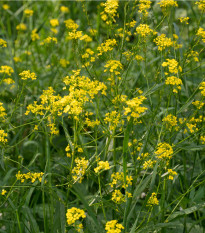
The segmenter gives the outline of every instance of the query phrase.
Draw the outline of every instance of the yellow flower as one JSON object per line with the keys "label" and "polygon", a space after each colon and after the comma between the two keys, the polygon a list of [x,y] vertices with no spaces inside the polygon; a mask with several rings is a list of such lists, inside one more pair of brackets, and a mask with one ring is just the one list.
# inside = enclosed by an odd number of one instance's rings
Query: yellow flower
{"label": "yellow flower", "polygon": [[143,37],[146,37],[152,34],[155,34],[154,30],[153,30],[148,26],[150,25],[144,24],[140,24],[136,29],[137,34],[138,34]]}
{"label": "yellow flower", "polygon": [[4,40],[0,38],[0,45],[2,48],[7,47],[7,42]]}
{"label": "yellow flower", "polygon": [[70,65],[70,62],[65,59],[60,59],[60,62],[59,60],[60,65],[64,68],[66,68],[69,63]]}
{"label": "yellow flower", "polygon": [[167,38],[165,34],[161,34],[161,35],[154,39],[154,41],[158,47],[158,50],[161,51],[165,49],[166,48],[171,47],[175,44],[174,43],[171,39],[172,38]]}
{"label": "yellow flower", "polygon": [[40,39],[40,38],[37,32],[37,29],[33,29],[31,33],[31,37],[32,41],[36,41],[36,40]]}
{"label": "yellow flower", "polygon": [[16,173],[16,176],[17,180],[20,180],[22,184],[25,180],[29,180],[30,179],[33,184],[38,178],[39,182],[43,181],[42,180],[42,176],[45,174],[43,172],[37,173],[33,173],[29,172],[24,174],[21,174],[19,170],[17,175]]}
{"label": "yellow flower", "polygon": [[76,158],[75,161],[76,165],[72,170],[72,177],[74,181],[75,182],[79,181],[77,182],[81,183],[84,177],[83,177],[85,174],[86,170],[88,166],[88,160],[85,160],[85,158],[80,158],[82,159]]}
{"label": "yellow flower", "polygon": [[202,40],[205,44],[205,30],[204,29],[200,27],[197,32],[196,35],[202,38]]}
{"label": "yellow flower", "polygon": [[165,143],[159,143],[157,147],[157,150],[155,152],[157,158],[160,159],[170,159],[172,157],[173,153],[173,151],[172,146],[167,143],[163,142]]}
{"label": "yellow flower", "polygon": [[181,18],[178,18],[182,24],[183,23],[190,24],[188,23],[189,17],[179,17]]}
{"label": "yellow flower", "polygon": [[109,60],[104,67],[106,68],[108,68],[103,71],[106,72],[108,71],[115,74],[115,75],[119,75],[120,74],[120,70],[124,69],[123,68],[123,67],[120,61],[114,60]]}
{"label": "yellow flower", "polygon": [[113,200],[116,204],[120,204],[124,202],[125,202],[125,198],[123,194],[122,194],[120,190],[115,190],[112,194],[112,202]]}
{"label": "yellow flower", "polygon": [[29,9],[25,9],[24,12],[27,17],[29,17],[33,15],[34,11]]}
{"label": "yellow flower", "polygon": [[122,224],[119,224],[117,220],[110,220],[112,221],[108,221],[106,224],[105,229],[107,232],[108,233],[120,233],[124,228]]}
{"label": "yellow flower", "polygon": [[117,10],[119,5],[118,0],[108,0],[104,3],[102,3],[102,6],[104,6],[104,10],[105,11],[101,12],[101,17],[103,21],[106,21],[106,24],[110,25],[111,24],[113,23],[111,22],[116,22],[115,19],[115,18],[117,15]]}
{"label": "yellow flower", "polygon": [[181,79],[174,76],[170,76],[172,77],[167,77],[165,81],[165,84],[168,85],[172,85],[176,87],[176,88],[173,89],[174,94],[175,93],[178,93],[178,90],[181,90],[182,80]]}
{"label": "yellow flower", "polygon": [[1,195],[5,195],[7,192],[5,189],[2,189]]}
{"label": "yellow flower", "polygon": [[34,72],[31,73],[30,70],[27,70],[22,72],[18,75],[20,75],[22,80],[25,80],[30,79],[35,80],[36,78],[36,76]]}
{"label": "yellow flower", "polygon": [[12,67],[8,66],[1,66],[0,71],[0,73],[7,74],[9,76],[11,76],[12,73],[14,73],[14,71]]}
{"label": "yellow flower", "polygon": [[194,4],[198,5],[198,9],[202,11],[203,12],[205,12],[205,0],[200,0]]}
{"label": "yellow flower", "polygon": [[99,51],[98,55],[101,55],[106,52],[114,50],[113,49],[113,48],[117,43],[118,42],[114,39],[109,39],[107,40],[99,46],[97,48],[98,52]]}
{"label": "yellow flower", "polygon": [[205,96],[205,82],[201,82],[199,89],[200,90],[201,90],[202,97],[203,96]]}
{"label": "yellow flower", "polygon": [[4,144],[8,142],[7,138],[6,137],[8,136],[7,132],[6,134],[4,130],[0,130],[0,142],[2,142]]}
{"label": "yellow flower", "polygon": [[7,4],[3,4],[2,7],[4,10],[7,10],[11,7]]}
{"label": "yellow flower", "polygon": [[69,12],[69,8],[65,6],[61,6],[60,9],[61,12],[64,13],[68,13]]}
{"label": "yellow flower", "polygon": [[27,30],[27,26],[24,24],[22,23],[16,26],[16,30],[21,31],[26,31]]}
{"label": "yellow flower", "polygon": [[102,170],[109,170],[110,169],[109,162],[107,161],[103,162],[105,161],[99,161],[98,164],[98,166],[94,169],[95,173],[98,173]]}
{"label": "yellow flower", "polygon": [[173,127],[177,125],[177,117],[171,114],[167,115],[166,117],[164,117],[162,121],[166,123],[166,126],[169,128],[170,132],[172,128]]}
{"label": "yellow flower", "polygon": [[158,198],[157,200],[157,196],[155,192],[154,191],[148,200],[147,205],[148,206],[158,205],[159,203]]}
{"label": "yellow flower", "polygon": [[57,44],[57,38],[55,37],[49,37],[51,36],[47,37],[47,38],[43,40],[43,42],[39,43],[42,45],[54,43]]}
{"label": "yellow flower", "polygon": [[161,8],[166,9],[170,8],[171,7],[178,7],[178,5],[176,1],[172,0],[162,0],[157,4],[159,4]]}
{"label": "yellow flower", "polygon": [[147,16],[148,14],[148,9],[149,9],[151,5],[151,1],[149,0],[139,0],[139,8],[138,12],[142,14],[144,15],[142,16]]}
{"label": "yellow flower", "polygon": [[174,59],[166,59],[167,62],[163,62],[162,65],[163,67],[167,67],[168,65],[169,72],[172,73],[177,74],[178,72],[182,72],[182,70],[181,66],[179,66],[177,61]]}
{"label": "yellow flower", "polygon": [[191,103],[198,109],[201,109],[204,105],[204,103],[200,101],[196,101],[194,102]]}
{"label": "yellow flower", "polygon": [[67,220],[68,225],[74,225],[75,222],[81,218],[86,218],[85,212],[82,210],[75,207],[71,207],[73,208],[68,209],[66,214]]}
{"label": "yellow flower", "polygon": [[169,175],[168,179],[173,180],[174,176],[178,175],[177,174],[176,172],[171,169],[168,169],[168,175]]}
{"label": "yellow flower", "polygon": [[58,19],[52,19],[51,18],[50,23],[52,27],[55,27],[59,26],[59,22]]}

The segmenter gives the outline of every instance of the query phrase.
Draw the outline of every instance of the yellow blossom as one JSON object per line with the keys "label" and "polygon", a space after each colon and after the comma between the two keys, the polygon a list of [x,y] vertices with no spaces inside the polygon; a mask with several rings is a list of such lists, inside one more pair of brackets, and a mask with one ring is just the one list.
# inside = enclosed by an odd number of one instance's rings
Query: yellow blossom
{"label": "yellow blossom", "polygon": [[154,41],[158,47],[158,50],[161,51],[165,49],[165,48],[172,47],[174,43],[171,39],[172,38],[167,38],[165,34],[161,34],[161,35],[154,39]]}
{"label": "yellow blossom", "polygon": [[53,27],[55,27],[59,26],[59,22],[58,19],[51,19],[50,21],[50,25]]}
{"label": "yellow blossom", "polygon": [[205,44],[205,30],[204,29],[200,27],[197,32],[196,35],[202,38],[202,40]]}
{"label": "yellow blossom", "polygon": [[177,1],[171,0],[162,0],[157,4],[161,5],[159,6],[165,10],[169,9],[171,7],[178,7]]}
{"label": "yellow blossom", "polygon": [[40,38],[37,32],[37,29],[33,29],[31,33],[31,37],[32,41],[36,41],[36,40],[40,39]]}
{"label": "yellow blossom", "polygon": [[115,18],[117,15],[117,10],[119,5],[119,1],[117,0],[108,0],[104,3],[102,3],[102,6],[104,6],[104,10],[105,11],[101,12],[101,17],[103,21],[106,21],[106,24],[110,25],[111,24],[113,23],[111,22],[116,22],[115,19]]}
{"label": "yellow blossom", "polygon": [[76,158],[75,161],[76,165],[72,170],[72,177],[75,183],[76,182],[79,181],[77,182],[81,183],[84,177],[86,170],[88,166],[88,160],[85,160],[85,158]]}
{"label": "yellow blossom", "polygon": [[108,233],[120,233],[124,228],[122,224],[119,224],[117,220],[110,220],[112,221],[108,221],[106,224],[105,229],[107,232]]}
{"label": "yellow blossom", "polygon": [[8,66],[1,66],[0,69],[0,73],[4,74],[8,74],[6,75],[11,76],[12,73],[14,73],[14,71],[12,67]]}
{"label": "yellow blossom", "polygon": [[1,195],[5,195],[7,192],[4,188],[3,190],[2,188]]}
{"label": "yellow blossom", "polygon": [[146,37],[150,35],[155,34],[154,30],[153,30],[148,26],[150,25],[144,24],[140,24],[136,29],[137,34],[145,38]]}
{"label": "yellow blossom", "polygon": [[158,198],[157,200],[157,195],[154,191],[148,200],[147,205],[148,206],[158,205],[159,203]]}
{"label": "yellow blossom", "polygon": [[19,31],[26,31],[27,30],[27,26],[24,24],[22,23],[18,25],[17,24],[16,29]]}
{"label": "yellow blossom", "polygon": [[26,9],[24,10],[24,14],[28,17],[32,16],[34,12],[32,11],[34,10]]}
{"label": "yellow blossom", "polygon": [[198,1],[194,4],[198,5],[198,9],[202,11],[203,12],[205,12],[205,0],[200,0]]}
{"label": "yellow blossom", "polygon": [[177,174],[176,172],[171,169],[168,169],[168,173],[169,177],[168,178],[169,180],[173,180],[174,176],[178,175]]}
{"label": "yellow blossom", "polygon": [[98,173],[102,170],[109,170],[110,169],[109,162],[107,161],[103,162],[105,161],[99,161],[98,164],[98,166],[94,169],[95,173]]}
{"label": "yellow blossom", "polygon": [[155,152],[157,158],[160,159],[171,159],[172,155],[173,155],[173,151],[172,146],[167,143],[163,142],[165,143],[159,143],[157,147],[157,150]]}
{"label": "yellow blossom", "polygon": [[61,6],[60,9],[61,12],[64,13],[68,13],[69,12],[69,8],[65,6]]}
{"label": "yellow blossom", "polygon": [[166,78],[165,83],[167,85],[171,85],[176,87],[173,89],[174,94],[175,93],[178,93],[178,90],[181,90],[182,81],[181,79],[174,76],[171,76]]}
{"label": "yellow blossom", "polygon": [[201,101],[196,101],[194,102],[191,103],[198,109],[201,109],[204,105],[205,104]]}
{"label": "yellow blossom", "polygon": [[20,180],[22,184],[25,180],[29,180],[29,178],[32,183],[33,183],[38,179],[40,183],[42,181],[42,177],[44,174],[43,172],[37,173],[33,173],[29,172],[24,174],[21,174],[21,173],[19,170],[17,175],[16,173],[16,176],[17,180]]}
{"label": "yellow blossom", "polygon": [[2,7],[4,10],[7,10],[11,7],[7,4],[3,4]]}
{"label": "yellow blossom", "polygon": [[7,47],[7,42],[4,40],[0,38],[0,47],[2,48]]}
{"label": "yellow blossom", "polygon": [[20,75],[22,80],[25,80],[30,79],[35,80],[36,78],[36,76],[34,72],[30,73],[32,72],[30,70],[26,70],[22,72],[18,75]]}
{"label": "yellow blossom", "polygon": [[189,17],[179,17],[181,18],[178,18],[182,24],[183,23],[189,24],[188,19],[189,21]]}
{"label": "yellow blossom", "polygon": [[199,89],[200,90],[201,90],[202,97],[203,96],[205,96],[205,82],[201,82]]}
{"label": "yellow blossom", "polygon": [[66,214],[67,220],[68,225],[72,225],[78,220],[81,218],[86,218],[85,212],[82,210],[75,207],[71,207],[73,208],[68,209]]}

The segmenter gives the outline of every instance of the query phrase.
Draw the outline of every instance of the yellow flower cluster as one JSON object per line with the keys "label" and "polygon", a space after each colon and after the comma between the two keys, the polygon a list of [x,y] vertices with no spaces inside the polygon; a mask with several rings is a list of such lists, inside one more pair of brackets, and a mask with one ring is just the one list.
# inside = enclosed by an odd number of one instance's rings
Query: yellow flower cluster
{"label": "yellow flower cluster", "polygon": [[[199,62],[199,57],[198,59],[199,53],[196,51],[192,51],[194,50],[190,51],[187,55],[187,58],[193,57],[192,58],[195,60],[193,61]],[[185,61],[189,62],[191,61],[187,59],[187,60]]]}
{"label": "yellow flower cluster", "polygon": [[5,111],[5,108],[3,107],[3,103],[0,102],[0,115],[1,121],[4,121],[5,119],[6,114],[7,115]]}
{"label": "yellow flower cluster", "polygon": [[157,195],[154,191],[148,200],[147,205],[148,206],[158,205],[159,203],[158,198],[157,200]]}
{"label": "yellow flower cluster", "polygon": [[204,105],[204,103],[200,101],[196,101],[194,102],[191,103],[198,109],[201,109]]}
{"label": "yellow flower cluster", "polygon": [[50,21],[50,25],[53,27],[55,27],[59,26],[59,22],[58,19],[51,19]]}
{"label": "yellow flower cluster", "polygon": [[120,119],[121,121],[121,123],[124,124],[124,120],[123,122],[121,119],[121,114],[116,111],[111,111],[113,112],[107,113],[106,112],[105,116],[104,120],[106,124],[109,123],[109,129],[112,131],[114,131],[120,122]]}
{"label": "yellow flower cluster", "polygon": [[4,10],[7,10],[11,7],[7,4],[3,4],[2,7]]}
{"label": "yellow flower cluster", "polygon": [[85,212],[82,210],[78,208],[75,207],[71,207],[73,208],[68,209],[66,214],[67,220],[68,225],[74,225],[76,221],[80,219],[81,218],[86,218]]}
{"label": "yellow flower cluster", "polygon": [[[174,59],[166,59],[167,62],[163,62],[162,65],[162,67],[168,67],[170,73],[178,74],[176,73],[181,72],[182,72],[182,70],[181,66],[179,66],[178,62]],[[164,73],[167,75],[168,75],[168,73]]]}
{"label": "yellow flower cluster", "polygon": [[[136,120],[141,116],[139,115],[143,113],[148,109],[145,107],[141,106],[144,100],[146,100],[146,97],[141,95],[141,96],[136,97],[130,100],[126,101],[127,107],[124,108],[125,111],[124,114],[127,115],[130,113],[131,114],[127,117],[129,121],[130,117],[136,118],[134,119]],[[140,123],[139,121],[138,123]]]}
{"label": "yellow flower cluster", "polygon": [[88,166],[88,160],[85,160],[84,156],[83,158],[79,159],[81,158],[76,158],[75,161],[76,165],[72,170],[72,175],[73,173],[72,177],[74,181],[74,182],[78,182],[81,183],[84,177],[82,177],[86,174],[85,173]]}
{"label": "yellow flower cluster", "polygon": [[68,38],[68,40],[77,39],[81,37],[82,37],[82,31],[77,31],[77,30],[79,26],[79,25],[72,20],[73,19],[67,19],[69,20],[65,20],[64,22],[67,29],[71,30],[72,31],[68,32],[67,40]]}
{"label": "yellow flower cluster", "polygon": [[198,9],[202,11],[203,12],[205,12],[205,0],[200,0],[194,4],[198,5]]}
{"label": "yellow flower cluster", "polygon": [[86,49],[84,54],[82,54],[81,58],[82,56],[82,60],[83,59],[86,61],[84,65],[83,64],[83,68],[85,66],[89,66],[90,64],[91,63],[95,61],[95,57],[93,56],[94,52],[95,51],[93,51],[89,48]]}
{"label": "yellow flower cluster", "polygon": [[115,18],[117,15],[117,10],[119,5],[118,0],[108,0],[100,5],[104,6],[104,10],[105,11],[101,12],[101,16],[102,20],[106,22],[106,24],[110,25],[111,24],[113,23],[111,22],[116,22]]}
{"label": "yellow flower cluster", "polygon": [[108,69],[105,69],[104,72],[110,71],[108,72],[113,73],[116,75],[119,75],[120,74],[120,70],[124,69],[123,68],[123,67],[120,61],[114,60],[109,60],[104,67]]}
{"label": "yellow flower cluster", "polygon": [[67,145],[66,149],[65,147],[66,155],[67,157],[71,157],[70,149],[71,151],[70,145]]}
{"label": "yellow flower cluster", "polygon": [[151,5],[151,1],[149,0],[139,0],[139,8],[138,12],[142,14],[144,15],[142,16],[147,16],[148,14],[148,9],[149,9]]}
{"label": "yellow flower cluster", "polygon": [[0,38],[0,45],[3,49],[3,47],[7,47],[7,42],[4,40]]}
{"label": "yellow flower cluster", "polygon": [[61,12],[64,13],[68,13],[69,12],[69,8],[65,6],[61,6],[60,9]]}
{"label": "yellow flower cluster", "polygon": [[119,224],[117,220],[110,220],[112,221],[108,221],[106,224],[105,229],[107,232],[108,233],[120,233],[124,228],[122,224]]}
{"label": "yellow flower cluster", "polygon": [[37,76],[36,75],[35,73],[30,71],[31,70],[26,70],[22,72],[18,75],[20,75],[22,80],[25,80],[30,79],[35,80]]}
{"label": "yellow flower cluster", "polygon": [[69,66],[70,62],[65,59],[60,59],[60,62],[59,60],[60,65],[64,68],[66,68],[68,64]]}
{"label": "yellow flower cluster", "polygon": [[41,45],[49,44],[53,43],[57,44],[58,41],[56,37],[49,37],[51,36],[47,37],[47,38],[43,40],[44,41],[39,44]]}
{"label": "yellow flower cluster", "polygon": [[149,168],[153,168],[153,167],[156,162],[151,160],[152,159],[145,161],[143,164],[143,169],[146,170]]}
{"label": "yellow flower cluster", "polygon": [[189,21],[189,17],[179,17],[181,18],[178,18],[182,24],[183,23],[189,24],[188,19]]}
{"label": "yellow flower cluster", "polygon": [[143,61],[144,59],[142,56],[138,55],[136,55],[135,58],[137,61]]}
{"label": "yellow flower cluster", "polygon": [[37,32],[37,29],[33,29],[31,33],[31,37],[32,41],[36,41],[36,40],[40,39],[40,38]]}
{"label": "yellow flower cluster", "polygon": [[162,0],[158,3],[162,9],[165,10],[169,9],[171,7],[178,7],[178,5],[176,1],[172,0]]}
{"label": "yellow flower cluster", "polygon": [[16,30],[21,31],[26,31],[27,30],[27,26],[24,24],[22,23],[16,26]]}
{"label": "yellow flower cluster", "polygon": [[107,40],[99,46],[98,45],[97,49],[99,53],[98,54],[99,56],[103,54],[104,53],[109,52],[107,51],[112,51],[114,46],[118,43],[117,42],[115,39],[109,39]]}
{"label": "yellow flower cluster", "polygon": [[205,44],[205,30],[204,29],[200,27],[197,32],[196,35],[202,38],[202,40]]}
{"label": "yellow flower cluster", "polygon": [[110,168],[109,162],[107,161],[103,162],[105,161],[99,161],[98,164],[98,166],[94,169],[95,173],[98,173],[103,170],[109,170]]}
{"label": "yellow flower cluster", "polygon": [[12,67],[8,66],[1,66],[0,71],[0,73],[4,74],[8,74],[6,75],[11,76],[12,73],[14,73],[14,71]]}
{"label": "yellow flower cluster", "polygon": [[153,30],[148,26],[150,25],[145,24],[141,24],[137,27],[136,28],[136,33],[141,36],[144,37],[144,38],[153,34],[155,34],[157,33],[153,31],[155,30]]}
{"label": "yellow flower cluster", "polygon": [[5,195],[7,192],[4,188],[3,190],[2,188],[1,195]]}
{"label": "yellow flower cluster", "polygon": [[8,136],[7,132],[6,134],[4,130],[0,130],[0,142],[4,144],[8,142],[8,139],[6,137]]}
{"label": "yellow flower cluster", "polygon": [[37,173],[33,173],[29,172],[25,174],[21,174],[19,170],[17,175],[16,173],[16,176],[17,180],[21,180],[22,184],[25,180],[29,180],[30,179],[33,184],[38,178],[39,182],[43,181],[42,180],[42,176],[45,174],[43,172]]}
{"label": "yellow flower cluster", "polygon": [[182,81],[181,79],[174,76],[171,76],[166,78],[165,83],[167,85],[171,85],[176,87],[173,89],[174,94],[175,93],[178,93],[178,90],[181,90]]}
{"label": "yellow flower cluster", "polygon": [[33,15],[34,11],[29,9],[25,9],[24,12],[24,14],[27,16],[25,17],[29,17]]}
{"label": "yellow flower cluster", "polygon": [[159,143],[157,147],[157,150],[155,152],[157,158],[160,159],[171,159],[172,155],[173,155],[173,151],[172,146],[167,143]]}
{"label": "yellow flower cluster", "polygon": [[161,51],[165,49],[173,46],[174,44],[174,42],[170,39],[172,38],[167,38],[165,34],[161,34],[161,35],[154,39],[154,41],[158,47],[158,50]]}
{"label": "yellow flower cluster", "polygon": [[132,176],[130,176],[126,175],[126,186],[124,180],[124,175],[122,171],[121,173],[117,172],[115,173],[112,173],[111,178],[112,178],[112,182],[110,184],[111,187],[115,187],[113,186],[116,185],[123,187],[121,188],[129,187],[127,186],[132,185],[132,180],[133,180]]}
{"label": "yellow flower cluster", "polygon": [[173,180],[174,176],[178,175],[176,174],[178,173],[172,170],[173,169],[168,169],[168,175],[169,175],[168,179]]}
{"label": "yellow flower cluster", "polygon": [[167,128],[171,131],[173,129],[171,128],[177,125],[177,117],[171,114],[168,115],[161,120],[166,123]]}
{"label": "yellow flower cluster", "polygon": [[205,144],[205,136],[201,136],[200,139],[201,143],[204,144]]}
{"label": "yellow flower cluster", "polygon": [[120,204],[124,202],[125,202],[125,196],[122,194],[120,190],[114,190],[114,192],[112,194],[112,198],[111,198],[113,202],[117,203],[115,204]]}
{"label": "yellow flower cluster", "polygon": [[205,96],[205,82],[202,82],[200,85],[199,90],[200,88],[202,96]]}

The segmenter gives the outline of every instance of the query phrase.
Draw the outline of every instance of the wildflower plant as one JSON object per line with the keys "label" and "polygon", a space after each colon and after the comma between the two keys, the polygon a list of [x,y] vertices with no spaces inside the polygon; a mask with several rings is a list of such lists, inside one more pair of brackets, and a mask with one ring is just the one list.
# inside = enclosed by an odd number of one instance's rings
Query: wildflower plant
{"label": "wildflower plant", "polygon": [[204,23],[205,1],[145,0],[129,1],[107,0],[103,2],[95,1],[10,1],[0,3],[1,18],[0,57],[0,188],[0,231],[5,233],[22,232],[63,232],[121,233],[160,232],[166,233],[179,232],[204,232],[204,201],[205,191],[204,187],[205,121],[204,109],[205,101],[205,61],[204,52],[205,34]]}

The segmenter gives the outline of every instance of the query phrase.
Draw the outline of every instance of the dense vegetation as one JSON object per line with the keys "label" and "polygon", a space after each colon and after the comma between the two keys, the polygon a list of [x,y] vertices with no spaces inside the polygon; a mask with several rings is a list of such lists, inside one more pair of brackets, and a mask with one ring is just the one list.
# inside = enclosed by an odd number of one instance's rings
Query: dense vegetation
{"label": "dense vegetation", "polygon": [[205,34],[205,0],[195,1],[184,1],[164,0],[152,2],[148,0],[130,1],[107,0],[106,2],[92,1],[11,1],[0,3],[0,133],[0,233],[36,233],[40,232],[49,233],[79,232],[100,233],[140,232],[185,233],[203,233],[205,229],[205,111],[204,101],[205,93],[205,58],[204,54]]}

